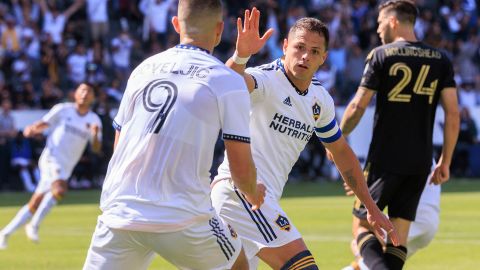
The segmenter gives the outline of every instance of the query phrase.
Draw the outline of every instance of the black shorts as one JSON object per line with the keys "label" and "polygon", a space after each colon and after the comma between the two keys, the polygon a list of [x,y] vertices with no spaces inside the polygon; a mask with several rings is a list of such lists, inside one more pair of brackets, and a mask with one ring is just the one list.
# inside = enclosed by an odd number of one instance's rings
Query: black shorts
{"label": "black shorts", "polygon": [[[388,215],[392,218],[400,218],[412,221],[415,221],[416,212],[420,198],[426,183],[429,174],[404,175],[376,170],[371,166],[366,166],[371,168],[369,171],[365,171],[369,192],[379,208],[383,211],[388,206]],[[357,199],[356,199],[352,213],[357,217],[361,219],[367,219],[367,212],[365,206]]]}

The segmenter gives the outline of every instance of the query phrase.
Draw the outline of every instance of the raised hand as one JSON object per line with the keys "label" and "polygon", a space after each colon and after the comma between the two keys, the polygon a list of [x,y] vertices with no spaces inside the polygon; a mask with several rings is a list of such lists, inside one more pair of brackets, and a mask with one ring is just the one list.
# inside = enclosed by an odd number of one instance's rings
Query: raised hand
{"label": "raised hand", "polygon": [[237,30],[238,32],[236,46],[237,55],[240,57],[248,57],[256,53],[264,46],[266,42],[272,35],[274,30],[271,28],[266,31],[262,37],[260,37],[259,28],[260,11],[255,7],[251,10],[245,10],[245,15],[243,23],[243,27],[241,18],[237,18]]}

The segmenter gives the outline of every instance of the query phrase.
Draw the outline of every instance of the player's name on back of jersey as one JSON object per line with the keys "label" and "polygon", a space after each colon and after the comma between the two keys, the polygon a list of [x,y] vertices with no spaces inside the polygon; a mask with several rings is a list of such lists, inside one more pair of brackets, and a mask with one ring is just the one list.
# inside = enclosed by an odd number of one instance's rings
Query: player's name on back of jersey
{"label": "player's name on back of jersey", "polygon": [[206,78],[210,74],[210,70],[208,67],[204,67],[192,64],[183,66],[178,68],[178,63],[172,62],[163,62],[159,63],[149,63],[144,65],[141,69],[138,74],[148,75],[172,73],[172,74],[188,76],[190,79],[195,77],[201,79]]}
{"label": "player's name on back of jersey", "polygon": [[441,58],[441,54],[440,52],[429,49],[410,47],[394,47],[390,48],[385,48],[385,54],[387,57],[392,56],[409,56],[427,58],[432,58],[439,59]]}
{"label": "player's name on back of jersey", "polygon": [[288,117],[280,114],[279,113],[275,113],[269,127],[281,133],[283,133],[295,138],[306,141],[309,141],[313,133],[313,129],[311,126],[294,119]]}

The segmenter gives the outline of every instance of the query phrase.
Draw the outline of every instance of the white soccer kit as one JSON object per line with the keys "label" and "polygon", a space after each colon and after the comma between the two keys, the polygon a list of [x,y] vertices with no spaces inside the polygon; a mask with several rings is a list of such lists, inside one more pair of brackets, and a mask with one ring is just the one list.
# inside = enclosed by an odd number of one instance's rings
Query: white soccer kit
{"label": "white soccer kit", "polygon": [[[135,69],[129,79],[125,93],[114,121],[114,125],[120,132],[119,140],[109,165],[103,188],[100,205],[102,213],[98,220],[112,230],[116,229],[154,233],[177,233],[182,230],[190,230],[196,227],[203,228],[208,227],[208,238],[205,233],[196,235],[197,245],[204,246],[205,250],[212,250],[212,242],[218,252],[208,255],[210,265],[204,267],[191,265],[194,269],[213,269],[219,266],[225,267],[231,265],[241,249],[239,240],[216,215],[210,200],[210,177],[209,170],[212,164],[214,148],[220,129],[225,139],[250,143],[249,125],[249,115],[250,101],[244,79],[206,51],[196,47],[185,45],[179,45],[147,59]],[[187,257],[196,255],[199,246],[186,249],[174,241],[161,242],[175,252],[159,253],[172,263],[178,260],[169,256]],[[222,252],[230,245],[235,247],[232,252]],[[220,221],[218,225],[212,224],[212,218]]]}
{"label": "white soccer kit", "polygon": [[250,95],[252,103],[250,122],[252,153],[257,169],[257,179],[267,187],[267,195],[264,203],[258,211],[251,211],[248,204],[229,182],[220,180],[231,178],[227,156],[219,168],[212,191],[212,202],[217,212],[234,227],[242,238],[247,257],[251,259],[262,247],[276,247],[281,246],[301,237],[300,235],[278,203],[291,170],[308,141],[315,132],[322,142],[331,143],[341,138],[341,132],[335,119],[335,113],[333,100],[329,94],[314,77],[307,91],[303,93],[296,89],[287,77],[282,63],[279,59],[269,64],[245,70],[255,79],[255,89]]}
{"label": "white soccer kit", "polygon": [[[41,120],[49,124],[49,133],[45,147],[39,159],[40,181],[35,192],[40,193],[46,192],[51,188],[51,184],[57,180],[68,180],[73,170],[83,153],[88,142],[94,141],[91,129],[92,125],[97,125],[101,131],[102,125],[100,118],[96,114],[91,111],[83,115],[79,115],[74,103],[67,102],[55,105]],[[98,135],[98,139],[101,140],[101,132]]]}

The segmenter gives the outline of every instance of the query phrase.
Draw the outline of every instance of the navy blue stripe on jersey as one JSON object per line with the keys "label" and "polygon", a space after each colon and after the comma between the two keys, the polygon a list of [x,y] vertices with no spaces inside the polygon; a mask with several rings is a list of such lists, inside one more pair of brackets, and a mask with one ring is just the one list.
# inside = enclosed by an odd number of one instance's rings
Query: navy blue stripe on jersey
{"label": "navy blue stripe on jersey", "polygon": [[248,143],[250,143],[250,139],[251,138],[242,136],[229,134],[224,133],[222,137],[225,140],[233,140]]}
{"label": "navy blue stripe on jersey", "polygon": [[254,89],[258,89],[258,83],[256,78],[254,77],[256,76],[251,75],[252,79],[253,77],[254,83]]}
{"label": "navy blue stripe on jersey", "polygon": [[306,96],[308,93],[308,88],[303,92],[295,86],[295,84],[291,81],[289,77],[288,77],[282,62],[281,61],[279,57],[276,62],[281,71],[282,71],[287,79],[290,83],[291,85],[300,96]]}
{"label": "navy blue stripe on jersey", "polygon": [[319,80],[314,77],[313,77],[311,82],[312,82],[313,85],[322,86],[321,82]]}
{"label": "navy blue stripe on jersey", "polygon": [[200,51],[206,52],[207,54],[211,54],[210,51],[207,50],[190,44],[179,44],[175,46],[175,48],[184,49]]}
{"label": "navy blue stripe on jersey", "polygon": [[327,138],[323,138],[319,137],[321,141],[327,143],[331,143],[336,141],[341,137],[342,133],[340,129],[338,129],[338,131],[333,135]]}
{"label": "navy blue stripe on jersey", "polygon": [[315,130],[316,132],[323,133],[327,132],[331,130],[336,126],[337,122],[335,118],[330,122],[330,123],[323,127],[317,128],[319,127],[315,128]]}
{"label": "navy blue stripe on jersey", "polygon": [[219,221],[215,218],[213,218],[209,220],[209,224],[212,228],[213,235],[217,238],[217,242],[219,245],[222,251],[228,260],[234,255],[235,249],[234,247],[229,240],[225,235],[219,225],[220,225]]}
{"label": "navy blue stripe on jersey", "polygon": [[119,124],[114,120],[113,120],[112,124],[113,128],[119,131],[121,131],[122,126]]}
{"label": "navy blue stripe on jersey", "polygon": [[[250,216],[252,220],[256,225],[259,231],[262,235],[265,241],[268,243],[273,240],[272,236],[266,230],[265,225],[263,223],[261,227],[260,224],[262,223],[261,220],[257,220],[254,215],[255,211],[251,210],[251,206],[249,206],[249,203],[245,201],[243,197],[236,189],[235,192],[238,197],[242,203],[247,212]],[[265,230],[265,232],[263,229],[262,231],[262,226]],[[256,217],[258,218],[258,216],[256,213]]]}

